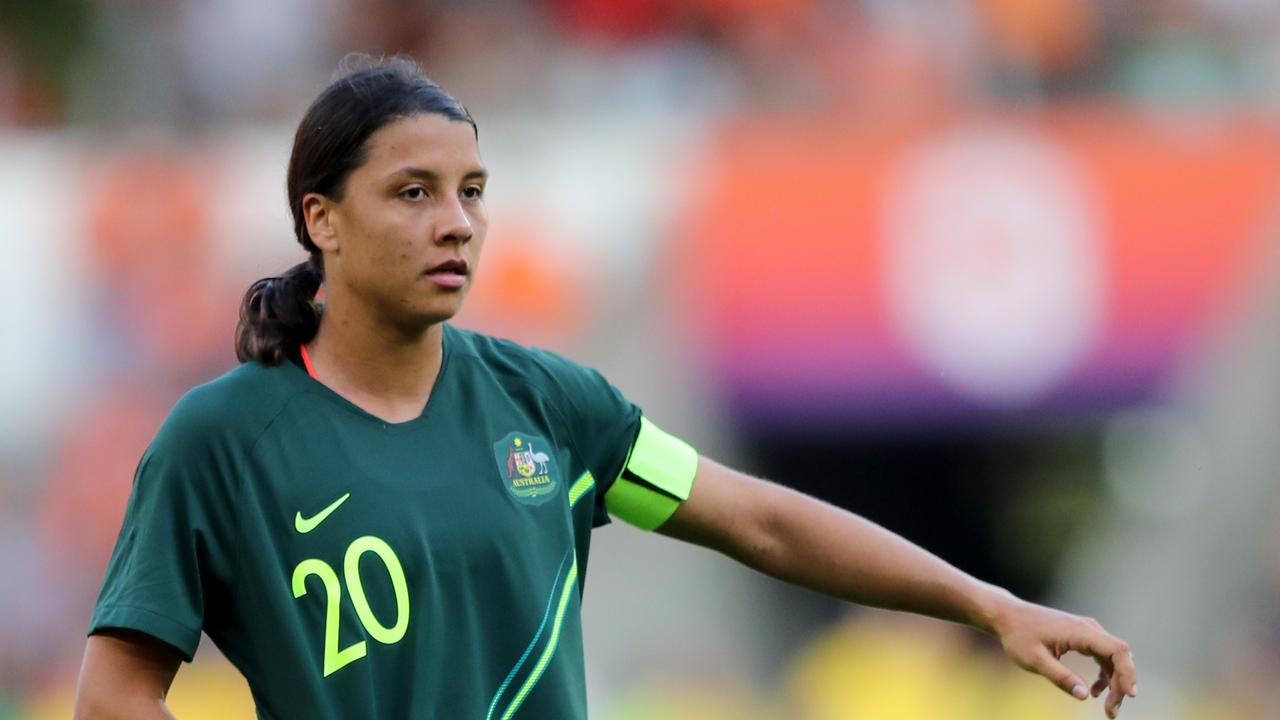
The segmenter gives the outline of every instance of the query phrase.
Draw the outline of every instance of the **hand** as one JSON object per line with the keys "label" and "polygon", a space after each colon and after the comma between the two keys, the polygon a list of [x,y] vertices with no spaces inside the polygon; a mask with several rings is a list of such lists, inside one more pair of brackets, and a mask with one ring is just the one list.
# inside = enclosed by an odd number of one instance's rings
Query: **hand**
{"label": "hand", "polygon": [[[1132,655],[1126,643],[1105,631],[1096,620],[1070,614],[1012,598],[996,617],[992,629],[1001,642],[1007,655],[1022,668],[1042,675],[1066,692],[1084,701],[1090,694],[1096,698],[1110,686],[1110,691],[1104,706],[1107,718],[1116,718],[1124,696],[1137,697],[1136,671]],[[1070,650],[1093,657],[1101,667],[1098,676],[1089,690],[1077,675],[1059,661]]]}

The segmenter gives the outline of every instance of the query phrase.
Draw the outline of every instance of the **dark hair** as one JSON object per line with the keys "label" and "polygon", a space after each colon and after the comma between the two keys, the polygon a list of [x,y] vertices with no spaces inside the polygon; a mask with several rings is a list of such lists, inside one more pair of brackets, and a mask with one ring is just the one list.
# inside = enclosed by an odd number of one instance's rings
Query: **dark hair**
{"label": "dark hair", "polygon": [[[235,336],[236,357],[243,363],[253,359],[270,366],[279,365],[290,351],[313,339],[318,329],[323,307],[314,301],[324,278],[323,256],[308,234],[301,200],[311,192],[341,201],[347,177],[367,159],[368,140],[376,131],[395,120],[423,113],[436,114],[477,127],[467,110],[442,89],[424,76],[414,61],[400,57],[385,61],[359,57],[345,61],[341,77],[328,86],[310,106],[296,131],[287,177],[287,192],[296,238],[310,257],[279,276],[261,279],[251,285],[242,301]],[[354,64],[368,65],[360,69],[351,69]]]}

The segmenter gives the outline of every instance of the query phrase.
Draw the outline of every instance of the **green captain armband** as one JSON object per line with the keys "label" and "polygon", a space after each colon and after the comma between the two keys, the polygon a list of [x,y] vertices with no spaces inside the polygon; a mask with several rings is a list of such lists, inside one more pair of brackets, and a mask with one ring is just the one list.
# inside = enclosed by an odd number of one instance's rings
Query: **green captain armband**
{"label": "green captain armband", "polygon": [[642,416],[640,431],[620,475],[605,496],[605,503],[609,513],[644,530],[653,530],[663,524],[689,496],[697,469],[698,455],[692,446],[665,432]]}

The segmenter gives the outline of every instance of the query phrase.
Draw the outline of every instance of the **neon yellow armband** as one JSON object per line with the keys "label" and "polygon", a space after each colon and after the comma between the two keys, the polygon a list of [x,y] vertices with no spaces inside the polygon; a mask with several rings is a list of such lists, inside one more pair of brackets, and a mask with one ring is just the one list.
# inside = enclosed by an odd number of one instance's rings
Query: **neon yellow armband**
{"label": "neon yellow armband", "polygon": [[612,515],[644,530],[653,530],[663,524],[689,496],[697,469],[698,457],[696,450],[685,442],[663,431],[643,416],[640,431],[620,475],[605,496],[606,507]]}

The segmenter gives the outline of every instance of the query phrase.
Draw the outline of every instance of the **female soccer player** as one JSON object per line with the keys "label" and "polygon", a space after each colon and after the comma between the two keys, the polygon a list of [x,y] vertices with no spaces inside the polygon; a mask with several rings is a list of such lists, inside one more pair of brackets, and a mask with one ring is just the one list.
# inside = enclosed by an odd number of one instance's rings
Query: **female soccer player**
{"label": "female soccer player", "polygon": [[1011,659],[1083,700],[1091,690],[1058,659],[1069,649],[1092,655],[1102,667],[1091,693],[1110,691],[1104,710],[1113,718],[1125,695],[1136,695],[1134,663],[1127,646],[1093,621],[1018,600],[860,517],[718,464],[657,427],[597,373],[558,356],[460,329],[446,323],[459,309],[477,270],[486,233],[485,183],[475,124],[465,109],[403,60],[348,74],[319,95],[297,130],[287,178],[295,234],[310,258],[281,276],[257,281],[246,294],[235,341],[241,367],[184,395],[140,461],[128,509],[92,619],[78,691],[77,718],[170,718],[163,700],[182,659],[191,660],[203,630],[247,678],[260,718],[586,718],[580,603],[592,528],[616,516],[642,528],[715,549],[767,574],[848,601],[960,621],[997,635]]}

